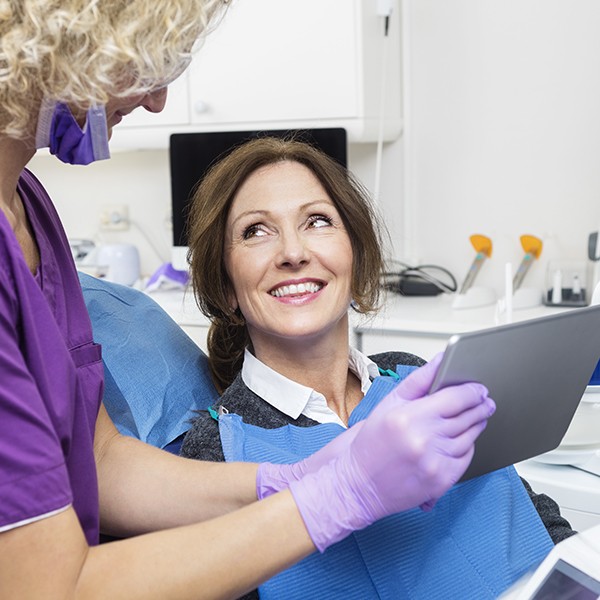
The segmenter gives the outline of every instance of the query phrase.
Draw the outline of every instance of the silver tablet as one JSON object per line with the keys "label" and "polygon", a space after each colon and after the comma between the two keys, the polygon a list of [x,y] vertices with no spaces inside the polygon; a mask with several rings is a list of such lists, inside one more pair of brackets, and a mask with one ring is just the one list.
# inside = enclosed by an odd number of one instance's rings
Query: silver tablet
{"label": "silver tablet", "polygon": [[566,432],[592,374],[600,358],[600,305],[578,308],[552,315],[478,331],[455,335],[450,339],[430,392],[452,385],[475,380],[485,385],[496,403],[497,410],[476,442],[474,458],[460,481],[469,479],[552,450],[558,446]]}

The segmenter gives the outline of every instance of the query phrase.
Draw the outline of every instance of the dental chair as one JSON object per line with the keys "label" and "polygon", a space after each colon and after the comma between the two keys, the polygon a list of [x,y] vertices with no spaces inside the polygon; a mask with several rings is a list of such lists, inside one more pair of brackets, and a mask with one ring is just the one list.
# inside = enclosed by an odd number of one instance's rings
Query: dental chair
{"label": "dental chair", "polygon": [[79,277],[85,301],[91,320],[95,342],[101,344],[105,375],[104,404],[119,432],[177,454],[184,435],[197,410],[205,409],[216,401],[218,394],[210,378],[207,357],[159,305],[147,295],[137,290],[96,278],[80,272]]}

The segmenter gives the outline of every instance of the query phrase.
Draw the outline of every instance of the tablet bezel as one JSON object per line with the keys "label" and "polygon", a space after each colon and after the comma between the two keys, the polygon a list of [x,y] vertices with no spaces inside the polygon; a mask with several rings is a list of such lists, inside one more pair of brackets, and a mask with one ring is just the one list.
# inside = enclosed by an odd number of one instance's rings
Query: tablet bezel
{"label": "tablet bezel", "polygon": [[450,339],[430,391],[432,393],[441,388],[474,380],[485,385],[496,403],[497,410],[476,442],[473,460],[460,481],[467,480],[555,449],[559,445],[567,430],[600,356],[600,304],[477,331],[454,335]]}

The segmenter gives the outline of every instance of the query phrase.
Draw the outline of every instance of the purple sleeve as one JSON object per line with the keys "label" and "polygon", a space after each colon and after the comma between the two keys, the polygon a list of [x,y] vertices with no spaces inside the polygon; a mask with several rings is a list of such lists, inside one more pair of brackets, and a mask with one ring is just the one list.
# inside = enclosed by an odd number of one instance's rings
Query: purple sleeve
{"label": "purple sleeve", "polygon": [[72,495],[61,444],[36,384],[27,366],[20,341],[22,336],[35,335],[33,331],[23,331],[24,325],[15,282],[10,271],[5,266],[11,262],[4,248],[0,243],[0,499],[0,528],[42,515],[64,507],[72,502]]}

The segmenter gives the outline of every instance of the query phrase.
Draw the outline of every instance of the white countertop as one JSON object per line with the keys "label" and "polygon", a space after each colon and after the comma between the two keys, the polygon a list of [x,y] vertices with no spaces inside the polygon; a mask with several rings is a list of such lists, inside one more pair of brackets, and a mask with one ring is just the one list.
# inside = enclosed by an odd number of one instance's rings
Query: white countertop
{"label": "white countertop", "polygon": [[[452,305],[455,296],[448,294],[426,297],[404,296],[389,294],[384,305],[376,316],[366,317],[355,314],[352,318],[353,325],[360,333],[401,332],[420,334],[439,334],[447,336],[457,333],[492,327],[506,323],[505,315],[499,311],[497,304],[474,308],[455,309]],[[549,307],[541,305],[534,308],[512,310],[512,321],[519,321],[553,314],[570,309]]]}
{"label": "white countertop", "polygon": [[161,290],[148,293],[147,295],[160,305],[180,326],[193,326],[208,327],[210,324],[209,320],[202,314],[196,303],[192,289],[189,287],[184,291],[179,289],[171,290]]}
{"label": "white countertop", "polygon": [[[452,307],[454,295],[445,294],[427,297],[403,296],[390,293],[380,311],[375,316],[365,316],[351,311],[351,324],[358,331],[364,333],[370,332],[399,331],[420,334],[438,334],[446,336],[461,332],[476,330],[503,324],[506,320],[496,305],[465,309],[456,309]],[[197,308],[191,287],[184,290],[165,290],[155,291],[147,294],[154,300],[178,323],[185,326],[209,326],[209,321]],[[540,306],[535,308],[512,310],[512,321],[518,321],[557,313],[569,309]]]}

